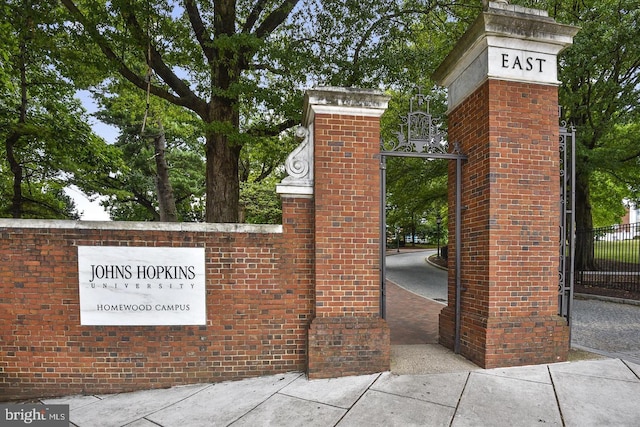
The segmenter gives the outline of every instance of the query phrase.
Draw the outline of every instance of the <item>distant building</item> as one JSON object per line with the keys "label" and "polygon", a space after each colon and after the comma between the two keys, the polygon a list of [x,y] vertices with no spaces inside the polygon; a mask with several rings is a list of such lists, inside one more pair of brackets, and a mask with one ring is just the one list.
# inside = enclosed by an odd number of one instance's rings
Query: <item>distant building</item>
{"label": "distant building", "polygon": [[621,224],[634,224],[640,222],[640,209],[635,203],[629,202],[628,205],[627,212],[621,221]]}

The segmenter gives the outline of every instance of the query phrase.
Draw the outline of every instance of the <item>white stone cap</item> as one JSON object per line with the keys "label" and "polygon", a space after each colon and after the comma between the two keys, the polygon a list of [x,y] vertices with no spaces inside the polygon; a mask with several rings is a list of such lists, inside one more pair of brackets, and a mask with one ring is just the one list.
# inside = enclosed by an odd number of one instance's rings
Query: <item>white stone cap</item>
{"label": "white stone cap", "polygon": [[390,96],[383,94],[381,91],[369,89],[334,87],[318,87],[307,91],[305,95],[302,125],[307,126],[314,121],[314,114],[335,114],[380,117],[388,107]]}
{"label": "white stone cap", "polygon": [[548,17],[548,12],[545,10],[536,9],[515,5],[510,5],[508,1],[487,1],[483,0],[484,6],[485,11],[492,9],[500,10],[518,13]]}
{"label": "white stone cap", "polygon": [[564,49],[572,44],[573,36],[579,31],[578,27],[556,23],[546,12],[512,5],[491,2],[485,12],[481,13],[433,75],[435,82],[449,88],[449,112],[453,109],[483,83],[489,78],[552,85],[558,85],[557,74],[557,55]]}
{"label": "white stone cap", "polygon": [[286,161],[286,167],[288,175],[281,183],[276,186],[276,192],[283,197],[295,197],[312,198],[314,191],[314,120],[315,114],[331,114],[351,116],[380,117],[387,108],[390,97],[377,90],[353,88],[331,87],[322,87],[309,90],[305,93],[303,121],[303,126],[296,131],[297,136],[302,138],[302,142],[289,156]]}

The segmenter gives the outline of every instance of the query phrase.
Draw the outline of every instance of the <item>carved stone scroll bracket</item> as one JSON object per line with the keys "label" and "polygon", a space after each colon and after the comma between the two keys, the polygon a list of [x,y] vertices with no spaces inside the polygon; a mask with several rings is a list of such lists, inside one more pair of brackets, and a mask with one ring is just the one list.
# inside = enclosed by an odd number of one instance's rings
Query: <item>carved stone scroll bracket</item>
{"label": "carved stone scroll bracket", "polygon": [[304,127],[300,126],[296,129],[295,136],[302,141],[295,150],[290,153],[285,163],[285,168],[288,175],[281,183],[277,185],[276,190],[281,196],[300,197],[310,197],[313,193],[313,186],[314,182],[313,173],[313,141],[312,124],[308,129]]}

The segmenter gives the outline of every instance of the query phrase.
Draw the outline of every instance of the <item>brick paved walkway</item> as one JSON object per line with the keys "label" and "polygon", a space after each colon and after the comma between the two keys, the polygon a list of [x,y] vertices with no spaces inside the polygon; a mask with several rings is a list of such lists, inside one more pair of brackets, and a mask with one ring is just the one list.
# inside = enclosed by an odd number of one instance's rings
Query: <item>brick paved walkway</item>
{"label": "brick paved walkway", "polygon": [[422,297],[406,290],[387,280],[386,307],[386,319],[391,331],[391,345],[406,344],[431,344],[438,343],[438,316],[444,305]]}

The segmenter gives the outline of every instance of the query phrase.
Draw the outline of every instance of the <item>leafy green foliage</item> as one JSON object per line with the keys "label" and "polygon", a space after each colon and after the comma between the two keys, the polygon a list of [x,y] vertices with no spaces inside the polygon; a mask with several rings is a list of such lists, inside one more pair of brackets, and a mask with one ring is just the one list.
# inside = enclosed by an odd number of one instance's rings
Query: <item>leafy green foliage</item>
{"label": "leafy green foliage", "polygon": [[275,191],[275,185],[278,183],[272,179],[255,182],[243,182],[240,201],[243,209],[244,218],[243,222],[255,224],[280,224],[282,221],[282,211],[280,201]]}
{"label": "leafy green foliage", "polygon": [[[93,181],[98,175],[108,174],[111,166],[117,163],[117,157],[90,129],[86,113],[74,97],[75,88],[57,66],[61,62],[55,53],[56,47],[64,42],[56,18],[60,15],[57,6],[39,2],[11,1],[3,6],[8,13],[10,26],[2,25],[0,31],[4,34],[0,78],[0,157],[0,215],[18,218],[77,218],[73,202],[62,190],[68,185]],[[68,72],[72,67],[64,67]]]}
{"label": "leafy green foliage", "polygon": [[[256,152],[250,147],[255,144],[267,145],[300,121],[303,88],[316,84],[369,87],[391,84],[407,74],[408,64],[401,59],[404,52],[412,53],[416,61],[410,68],[421,66],[427,58],[414,46],[426,28],[435,29],[450,26],[450,10],[466,8],[439,1],[409,0],[385,2],[374,0],[340,2],[316,0],[252,1],[220,0],[216,2],[189,0],[180,3],[163,0],[115,0],[109,1],[61,0],[70,13],[70,19],[78,24],[70,27],[70,37],[82,39],[94,49],[99,48],[109,65],[106,69],[119,74],[139,89],[193,112],[202,120],[202,130],[205,141],[207,221],[233,221],[237,218],[239,183],[248,166],[254,167],[256,157],[247,163],[247,154]],[[437,24],[425,26],[420,19],[430,15]],[[272,169],[270,152],[261,170]],[[150,70],[154,79],[150,84],[147,78]],[[409,32],[413,39],[407,42]]]}
{"label": "leafy green foliage", "polygon": [[[603,212],[591,214],[601,226],[619,222],[621,197],[633,198],[637,191],[637,177],[640,173],[638,142],[640,138],[640,50],[640,2],[636,0],[608,1],[591,1],[578,2],[549,2],[558,19],[581,27],[572,47],[566,50],[561,57],[560,79],[563,83],[560,89],[560,102],[564,109],[566,118],[577,127],[578,144],[577,173],[583,181],[590,183],[578,194],[577,203],[584,205],[585,217],[590,215],[588,206],[603,211],[610,210],[617,202],[617,207],[612,210],[619,215],[608,215],[607,224],[600,223],[606,216]],[[591,228],[591,218],[577,218],[579,228]],[[606,195],[604,188],[617,191],[609,191],[609,201],[599,195]]]}
{"label": "leafy green foliage", "polygon": [[126,165],[98,187],[83,189],[90,194],[99,194],[108,196],[102,203],[108,210],[113,220],[129,220],[156,221],[160,219],[157,185],[158,177],[153,139],[163,132],[166,142],[164,153],[169,171],[169,179],[173,192],[179,221],[202,221],[204,217],[204,158],[201,127],[202,122],[192,113],[156,97],[151,97],[147,106],[145,94],[136,90],[127,81],[115,80],[95,96],[101,108],[97,115],[102,121],[118,128],[120,132],[114,147],[126,161]]}
{"label": "leafy green foliage", "polygon": [[598,147],[586,153],[589,162],[588,166],[594,169],[589,173],[590,178],[591,202],[594,227],[601,227],[620,223],[622,218],[625,214],[625,207],[620,201],[636,203],[640,200],[640,183],[638,179],[640,172],[640,163],[638,159],[640,135],[640,122],[616,126],[604,135]]}
{"label": "leafy green foliage", "polygon": [[[640,54],[640,0],[553,0],[539,2],[535,1],[516,2],[537,7],[545,7],[558,21],[579,26],[580,30],[574,39],[574,44],[560,55],[559,78],[562,82],[559,94],[565,118],[577,128],[576,184],[576,227],[586,231],[595,225],[609,225],[620,220],[622,198],[637,199],[637,178],[640,174],[640,151],[637,147],[640,135]],[[576,245],[577,251],[576,260],[578,268],[586,269],[593,268],[593,245],[581,240],[580,233]]]}
{"label": "leafy green foliage", "polygon": [[[256,0],[143,0],[61,0],[64,10],[57,3],[11,0],[0,5],[0,11],[11,17],[0,24],[0,137],[3,142],[0,168],[3,215],[11,215],[15,187],[35,199],[50,192],[53,199],[68,182],[77,184],[90,195],[105,194],[114,219],[155,219],[156,208],[153,155],[148,136],[162,124],[167,136],[167,161],[182,220],[231,221],[242,210],[247,221],[275,221],[277,200],[273,187],[282,174],[281,164],[297,143],[287,132],[300,121],[303,89],[315,85],[331,85],[392,88],[392,104],[383,118],[383,138],[388,140],[398,128],[398,116],[406,113],[408,98],[419,86],[425,93],[435,86],[428,78],[481,9],[482,1],[452,2],[420,0],[386,1]],[[583,29],[561,57],[561,101],[567,118],[578,127],[579,144],[578,171],[581,181],[579,224],[612,222],[619,214],[619,197],[638,200],[638,124],[640,48],[638,0],[530,1],[511,2],[547,10],[560,22],[578,25]],[[402,217],[428,218],[445,209],[445,169],[436,162],[390,161],[388,166],[391,203],[403,207]],[[119,127],[122,135],[112,147],[90,134],[87,117],[72,96],[78,88],[91,88],[99,98],[102,119]],[[49,213],[37,212],[37,202],[20,215],[66,215],[70,208],[64,199],[58,204],[42,199],[42,206],[52,206]],[[445,114],[444,93],[436,90],[429,105],[434,116]],[[140,133],[148,90],[151,96],[146,135]],[[20,187],[13,186],[18,164],[28,179],[19,179]],[[266,214],[250,212],[264,201]],[[20,63],[26,66],[25,78],[20,78]],[[242,185],[244,196],[234,198]],[[26,104],[20,92],[26,88]]]}
{"label": "leafy green foliage", "polygon": [[[422,236],[426,235],[435,236],[436,219],[439,215],[442,220],[441,232],[442,241],[445,241],[446,229],[448,183],[447,160],[429,160],[418,158],[406,158],[388,157],[386,161],[387,225],[391,230],[401,229],[403,234]],[[409,111],[411,99],[417,92],[394,93],[387,109],[381,120],[383,142],[386,141],[385,145],[397,141],[397,133],[401,126],[401,117],[406,116]],[[435,89],[428,94],[428,105],[421,105],[421,110],[427,110],[435,117],[440,117],[443,133],[447,128],[444,120],[446,107],[446,95],[444,91]],[[419,107],[414,104],[414,110]]]}

